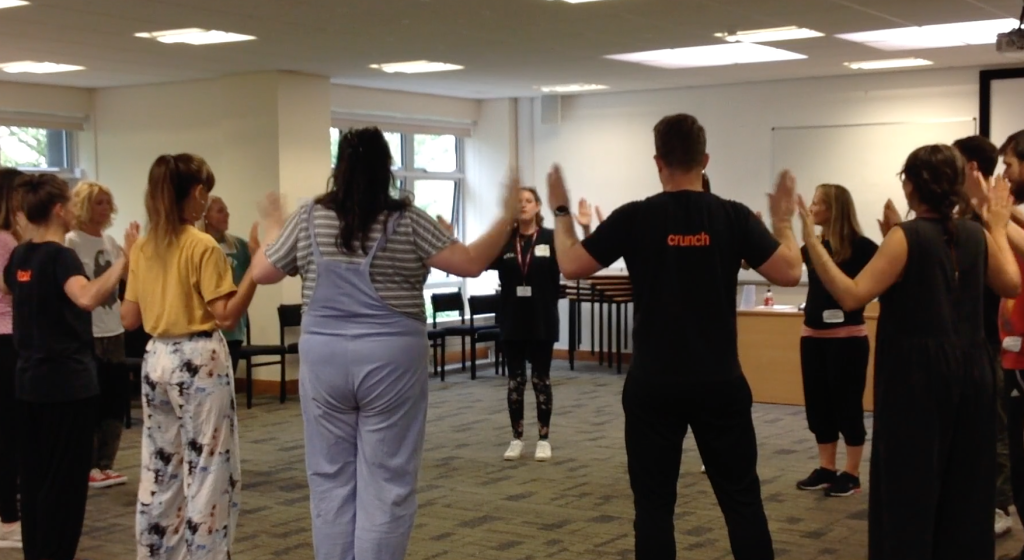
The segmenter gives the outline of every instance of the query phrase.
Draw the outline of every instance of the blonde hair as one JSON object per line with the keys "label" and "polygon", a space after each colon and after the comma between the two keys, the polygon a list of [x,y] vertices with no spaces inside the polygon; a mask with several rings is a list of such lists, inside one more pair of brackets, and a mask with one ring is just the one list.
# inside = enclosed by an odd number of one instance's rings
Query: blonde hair
{"label": "blonde hair", "polygon": [[[217,202],[223,205],[227,208],[226,204],[222,198],[218,196],[210,196],[208,200],[206,211],[196,227],[205,233],[209,234],[211,232],[208,231],[206,217]],[[237,248],[236,238],[225,230],[223,243],[232,251],[236,251]]]}
{"label": "blonde hair", "polygon": [[173,155],[163,155],[157,158],[151,166],[145,200],[148,223],[147,235],[139,242],[147,244],[152,243],[160,249],[172,246],[183,229],[184,212],[186,202],[197,186],[204,186],[208,192],[213,190],[215,183],[215,176],[206,161],[201,157],[191,154],[184,153]]}
{"label": "blonde hair", "polygon": [[854,203],[851,194],[845,187],[835,184],[821,184],[816,189],[816,193],[820,193],[830,212],[829,224],[823,225],[823,232],[830,244],[832,251],[832,257],[835,262],[842,262],[851,256],[853,240],[863,235],[857,217]]}
{"label": "blonde hair", "polygon": [[92,203],[99,194],[105,194],[111,198],[111,214],[107,222],[101,225],[101,231],[108,229],[112,224],[118,210],[111,190],[99,183],[92,181],[80,181],[72,191],[71,198],[69,205],[75,214],[74,229],[82,229],[92,223]]}

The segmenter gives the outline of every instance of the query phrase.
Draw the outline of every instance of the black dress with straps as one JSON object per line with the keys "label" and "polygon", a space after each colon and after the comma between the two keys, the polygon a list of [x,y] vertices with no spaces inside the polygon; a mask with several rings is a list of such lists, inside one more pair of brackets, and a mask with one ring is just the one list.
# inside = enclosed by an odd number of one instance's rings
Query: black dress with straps
{"label": "black dress with straps", "polygon": [[955,243],[950,247],[940,221],[920,218],[902,224],[909,250],[902,278],[882,295],[876,343],[874,393],[875,407],[870,472],[869,520],[869,560],[989,559],[995,556],[992,520],[994,510],[995,412],[991,357],[985,337],[982,303],[987,271],[987,244],[983,228],[968,220],[955,221]]}

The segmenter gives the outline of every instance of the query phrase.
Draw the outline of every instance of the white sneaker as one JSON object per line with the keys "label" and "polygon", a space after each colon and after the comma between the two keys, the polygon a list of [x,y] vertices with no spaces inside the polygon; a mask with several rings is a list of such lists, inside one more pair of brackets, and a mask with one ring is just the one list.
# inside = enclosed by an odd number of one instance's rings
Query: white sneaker
{"label": "white sneaker", "polygon": [[1012,528],[1012,518],[1001,510],[995,509],[994,528],[995,536],[998,537],[1004,536],[1010,532]]}
{"label": "white sneaker", "polygon": [[14,548],[18,549],[22,548],[21,522],[8,525],[0,525],[0,549],[8,548]]}
{"label": "white sneaker", "polygon": [[504,454],[504,460],[509,461],[518,460],[520,457],[524,446],[522,441],[514,438],[511,442],[508,448]]}
{"label": "white sneaker", "polygon": [[706,475],[706,470],[704,465],[702,463],[702,466],[700,470],[701,473],[705,473]]}
{"label": "white sneaker", "polygon": [[547,461],[551,459],[552,453],[552,449],[550,444],[547,440],[543,440],[538,442],[535,450],[535,460],[541,462]]}

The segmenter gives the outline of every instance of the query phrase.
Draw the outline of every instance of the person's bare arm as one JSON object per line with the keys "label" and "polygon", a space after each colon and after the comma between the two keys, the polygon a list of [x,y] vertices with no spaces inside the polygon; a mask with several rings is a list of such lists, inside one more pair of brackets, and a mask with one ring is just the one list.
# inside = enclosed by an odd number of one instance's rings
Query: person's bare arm
{"label": "person's bare arm", "polygon": [[98,278],[91,280],[84,276],[75,276],[68,279],[64,285],[64,291],[76,306],[86,311],[92,311],[101,305],[118,286],[127,264],[127,259],[123,255],[113,263],[112,267]]}
{"label": "person's bare arm", "polygon": [[251,266],[246,272],[236,291],[208,302],[208,306],[216,319],[218,327],[225,330],[234,329],[247,311],[253,299],[257,285],[253,279]]}
{"label": "person's bare arm", "polygon": [[773,192],[769,196],[769,206],[772,222],[772,233],[781,245],[768,260],[755,270],[774,285],[789,287],[798,285],[801,278],[803,265],[801,251],[792,228],[792,219],[796,211],[796,181],[794,176],[787,170],[780,173]]}
{"label": "person's bare arm", "polygon": [[137,302],[125,299],[121,304],[120,313],[122,326],[129,331],[135,330],[141,326],[142,320],[141,308]]}

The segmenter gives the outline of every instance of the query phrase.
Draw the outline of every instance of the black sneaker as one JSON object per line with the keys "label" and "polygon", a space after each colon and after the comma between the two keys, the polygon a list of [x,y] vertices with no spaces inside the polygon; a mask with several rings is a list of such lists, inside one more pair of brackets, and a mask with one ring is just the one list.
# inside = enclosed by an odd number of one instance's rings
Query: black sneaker
{"label": "black sneaker", "polygon": [[859,478],[846,472],[840,472],[835,480],[825,491],[825,495],[829,497],[845,497],[853,495],[860,492],[861,486]]}
{"label": "black sneaker", "polygon": [[837,480],[837,475],[836,471],[830,470],[823,467],[819,467],[812,472],[808,477],[802,480],[797,483],[797,488],[801,490],[819,490],[827,488]]}

